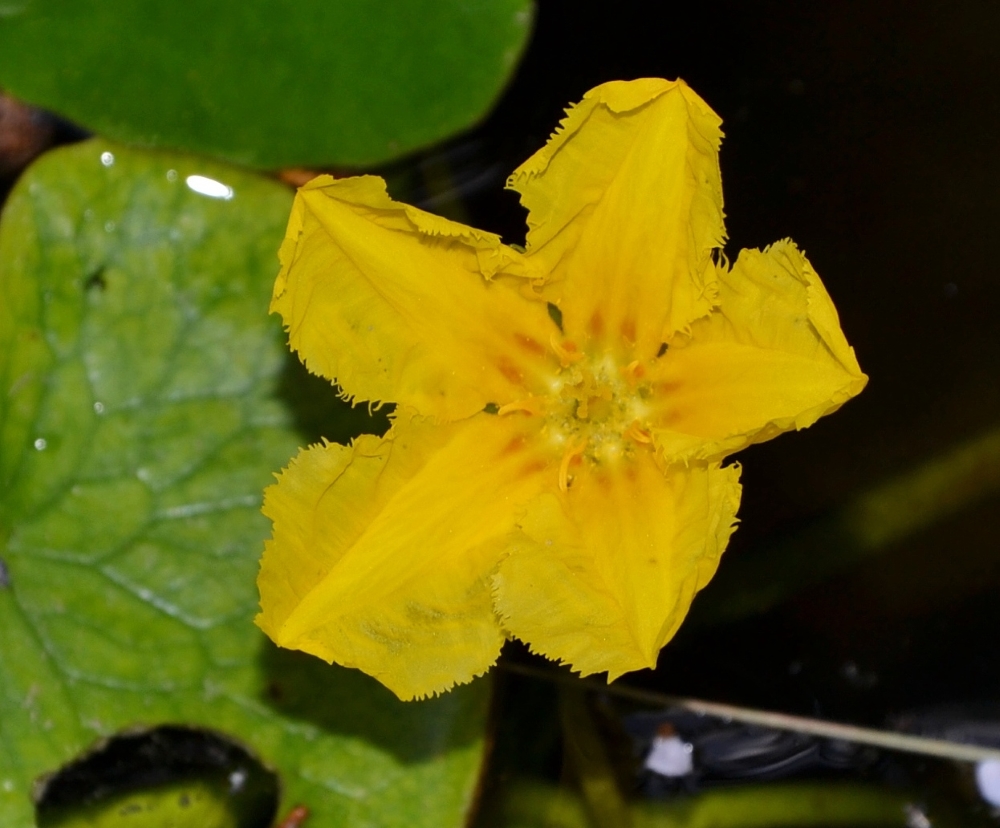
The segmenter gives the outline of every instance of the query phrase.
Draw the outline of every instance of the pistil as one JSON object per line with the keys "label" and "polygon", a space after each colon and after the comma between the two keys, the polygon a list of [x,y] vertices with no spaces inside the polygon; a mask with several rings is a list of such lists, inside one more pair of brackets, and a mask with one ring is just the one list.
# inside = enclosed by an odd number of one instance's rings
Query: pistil
{"label": "pistil", "polygon": [[573,484],[572,466],[583,461],[592,465],[626,463],[639,451],[648,451],[652,446],[652,433],[644,423],[649,385],[643,382],[646,371],[641,360],[633,360],[623,365],[610,354],[595,356],[580,350],[574,342],[553,335],[550,345],[561,366],[546,395],[524,397],[500,406],[495,411],[500,416],[519,414],[543,417],[542,434],[547,436],[552,450],[559,453],[558,486],[561,491],[568,492]]}

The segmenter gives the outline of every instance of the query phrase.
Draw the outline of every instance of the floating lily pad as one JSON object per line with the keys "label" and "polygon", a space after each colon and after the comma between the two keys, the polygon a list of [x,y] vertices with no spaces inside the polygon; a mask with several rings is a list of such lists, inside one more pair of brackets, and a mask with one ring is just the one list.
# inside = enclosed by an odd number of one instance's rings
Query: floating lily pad
{"label": "floating lily pad", "polygon": [[144,146],[188,149],[256,167],[372,164],[405,154],[467,128],[484,115],[511,74],[527,41],[532,17],[532,0],[336,0],[266,0],[262,2],[164,3],[153,0],[11,0],[0,6],[0,85],[33,104],[49,108],[104,136]]}
{"label": "floating lily pad", "polygon": [[241,742],[282,777],[283,811],[300,802],[311,808],[309,828],[354,825],[457,827],[465,817],[481,761],[488,685],[484,680],[429,702],[403,704],[369,677],[298,654],[278,651],[253,627],[258,560],[269,526],[259,512],[262,488],[306,439],[299,428],[306,423],[334,439],[385,426],[336,399],[333,389],[304,382],[267,307],[291,194],[271,181],[189,157],[143,152],[90,141],[46,155],[19,181],[0,219],[0,640],[0,826],[23,828],[34,824],[30,791],[36,777],[59,768],[102,738],[127,727],[175,724],[209,727]]}

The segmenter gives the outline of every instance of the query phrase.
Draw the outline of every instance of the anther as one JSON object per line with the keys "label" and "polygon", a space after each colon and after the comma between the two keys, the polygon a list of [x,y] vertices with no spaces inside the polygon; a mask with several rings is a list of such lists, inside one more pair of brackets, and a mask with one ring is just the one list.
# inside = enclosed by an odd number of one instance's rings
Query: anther
{"label": "anther", "polygon": [[636,421],[633,421],[622,435],[642,444],[651,444],[653,439],[651,434]]}

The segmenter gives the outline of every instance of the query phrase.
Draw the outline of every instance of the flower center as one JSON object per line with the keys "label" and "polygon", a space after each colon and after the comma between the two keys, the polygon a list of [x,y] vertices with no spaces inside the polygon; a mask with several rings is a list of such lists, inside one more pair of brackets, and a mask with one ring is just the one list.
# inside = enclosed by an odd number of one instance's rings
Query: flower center
{"label": "flower center", "polygon": [[652,386],[639,359],[626,363],[610,352],[591,354],[581,352],[573,342],[562,340],[553,334],[549,344],[561,367],[549,383],[548,393],[519,399],[501,406],[491,403],[486,406],[485,412],[501,416],[520,413],[541,418],[541,435],[556,455],[561,457],[558,479],[560,490],[568,491],[580,466],[613,468],[633,460],[638,452],[653,451],[653,435],[648,422],[654,410],[650,402],[653,395]]}
{"label": "flower center", "polygon": [[647,401],[650,395],[650,385],[642,381],[645,372],[638,360],[624,366],[609,353],[591,356],[581,355],[573,349],[567,351],[574,359],[562,358],[563,368],[553,381],[551,392],[542,411],[545,418],[543,433],[562,454],[559,476],[559,487],[565,491],[571,486],[574,472],[581,464],[599,465],[617,465],[634,457],[636,452],[651,449],[652,437],[646,423],[649,412]]}

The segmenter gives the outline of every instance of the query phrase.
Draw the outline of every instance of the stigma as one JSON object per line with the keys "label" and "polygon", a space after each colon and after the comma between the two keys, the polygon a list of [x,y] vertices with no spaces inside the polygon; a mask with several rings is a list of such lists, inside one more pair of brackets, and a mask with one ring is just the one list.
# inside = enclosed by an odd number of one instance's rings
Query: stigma
{"label": "stigma", "polygon": [[604,350],[586,350],[554,334],[550,339],[549,357],[553,372],[537,393],[500,405],[492,403],[484,410],[502,417],[511,415],[528,416],[538,421],[542,446],[547,448],[550,465],[556,469],[558,488],[564,492],[570,491],[574,480],[581,472],[601,467],[608,470],[624,467],[636,460],[641,453],[652,453],[655,449],[651,424],[653,388],[642,360]]}
{"label": "stigma", "polygon": [[653,435],[648,423],[650,386],[644,380],[646,371],[639,360],[624,361],[607,352],[590,354],[583,352],[572,343],[553,341],[553,348],[561,368],[541,409],[544,418],[543,433],[553,450],[561,454],[558,476],[559,490],[569,491],[576,475],[586,467],[600,466],[614,468],[634,461],[638,453],[653,451]]}

